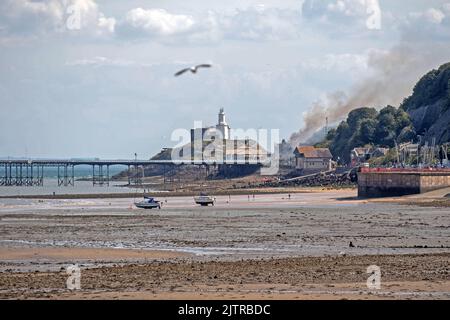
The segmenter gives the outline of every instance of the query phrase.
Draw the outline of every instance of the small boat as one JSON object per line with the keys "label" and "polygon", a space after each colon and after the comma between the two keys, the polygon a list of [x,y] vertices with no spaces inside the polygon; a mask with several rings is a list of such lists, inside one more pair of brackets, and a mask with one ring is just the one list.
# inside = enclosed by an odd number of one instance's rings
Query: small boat
{"label": "small boat", "polygon": [[135,206],[139,208],[146,209],[151,209],[156,208],[161,209],[161,206],[160,201],[158,201],[151,197],[144,197],[144,200],[139,202],[135,202]]}
{"label": "small boat", "polygon": [[202,193],[198,196],[194,197],[194,200],[196,204],[200,204],[202,206],[207,206],[211,204],[213,207],[216,199],[217,198],[210,196],[209,196],[203,193]]}

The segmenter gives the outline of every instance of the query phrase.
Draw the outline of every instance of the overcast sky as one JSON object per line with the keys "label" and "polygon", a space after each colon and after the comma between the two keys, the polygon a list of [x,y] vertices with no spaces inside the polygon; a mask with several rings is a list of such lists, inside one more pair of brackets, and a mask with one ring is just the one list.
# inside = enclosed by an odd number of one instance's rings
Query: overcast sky
{"label": "overcast sky", "polygon": [[[430,59],[410,68],[418,75],[450,60],[450,1],[431,0],[274,0],[270,1],[204,0],[126,0],[0,0],[0,156],[133,158],[136,151],[140,158],[148,158],[165,146],[174,145],[170,140],[173,129],[190,128],[197,119],[208,125],[215,125],[219,108],[224,107],[231,128],[280,129],[282,138],[303,127],[303,113],[309,110],[314,102],[331,92],[348,90],[373,73],[370,57],[387,53],[398,45],[405,45]],[[178,69],[197,63],[212,63],[214,68],[201,70],[197,75],[186,74],[178,78],[172,76]],[[409,94],[415,81],[406,78],[406,91],[398,94]],[[398,99],[392,98],[392,104],[398,104]]]}

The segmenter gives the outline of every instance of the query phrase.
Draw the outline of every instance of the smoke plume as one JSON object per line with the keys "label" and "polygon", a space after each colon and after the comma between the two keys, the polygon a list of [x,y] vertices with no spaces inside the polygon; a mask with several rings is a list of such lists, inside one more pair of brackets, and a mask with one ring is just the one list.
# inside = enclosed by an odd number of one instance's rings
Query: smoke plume
{"label": "smoke plume", "polygon": [[326,98],[315,102],[308,111],[303,114],[304,126],[297,132],[292,134],[290,138],[290,144],[295,147],[304,142],[325,125],[326,117],[330,124],[343,120],[351,110],[361,107],[371,107],[380,108],[389,105],[398,106],[406,97],[410,95],[415,84],[425,73],[445,62],[448,57],[437,54],[440,50],[436,48],[422,48],[405,44],[396,46],[387,52],[373,51],[369,54],[368,60],[369,74],[360,82],[352,86],[348,92],[338,91],[327,94]]}

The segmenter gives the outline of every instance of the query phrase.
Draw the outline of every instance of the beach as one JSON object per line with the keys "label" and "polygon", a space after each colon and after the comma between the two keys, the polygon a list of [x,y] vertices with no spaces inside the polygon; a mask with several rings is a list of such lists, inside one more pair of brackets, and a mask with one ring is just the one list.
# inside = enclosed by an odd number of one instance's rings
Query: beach
{"label": "beach", "polygon": [[[449,267],[450,255],[450,219],[447,207],[415,205],[413,200],[405,201],[356,199],[356,189],[338,190],[311,190],[301,193],[218,195],[215,206],[205,208],[196,206],[191,196],[158,197],[163,205],[161,210],[138,210],[133,204],[134,198],[66,199],[0,199],[0,298],[101,299],[131,298],[144,299],[207,299],[211,298],[244,299],[315,299],[319,298],[342,299],[450,299]],[[81,269],[81,290],[66,289],[67,267],[76,263]],[[367,269],[371,265],[379,266],[382,274],[380,290],[371,290],[366,287]]]}

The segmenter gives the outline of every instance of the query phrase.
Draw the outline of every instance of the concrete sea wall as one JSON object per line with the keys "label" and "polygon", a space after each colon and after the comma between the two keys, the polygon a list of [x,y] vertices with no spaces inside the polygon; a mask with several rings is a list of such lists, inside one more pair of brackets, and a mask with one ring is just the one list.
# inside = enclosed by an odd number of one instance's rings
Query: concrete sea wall
{"label": "concrete sea wall", "polygon": [[443,188],[450,187],[450,171],[389,171],[363,170],[358,173],[358,196],[367,198],[378,197],[400,196],[423,193]]}

